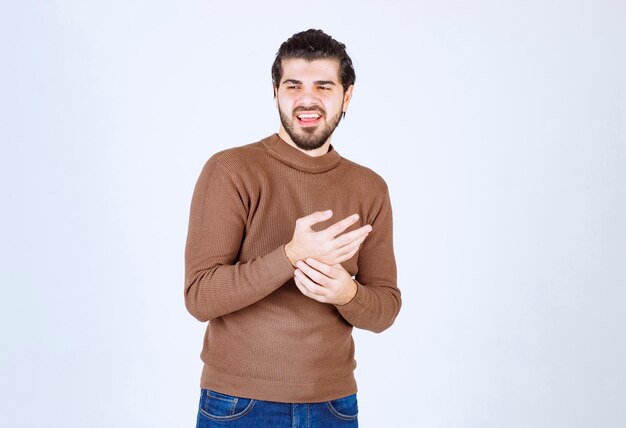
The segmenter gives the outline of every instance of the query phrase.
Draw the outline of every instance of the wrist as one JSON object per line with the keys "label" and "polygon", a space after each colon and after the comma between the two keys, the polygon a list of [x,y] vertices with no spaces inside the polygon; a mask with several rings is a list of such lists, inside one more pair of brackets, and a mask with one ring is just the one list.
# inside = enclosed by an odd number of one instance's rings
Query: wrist
{"label": "wrist", "polygon": [[351,291],[350,293],[347,297],[346,301],[338,305],[339,306],[344,306],[348,304],[353,301],[356,296],[358,292],[358,283],[352,278],[350,278],[351,286]]}
{"label": "wrist", "polygon": [[292,243],[290,242],[286,244],[285,244],[284,248],[285,254],[289,261],[292,265],[294,267],[296,267],[296,262],[297,264],[298,259],[294,254],[291,247]]}

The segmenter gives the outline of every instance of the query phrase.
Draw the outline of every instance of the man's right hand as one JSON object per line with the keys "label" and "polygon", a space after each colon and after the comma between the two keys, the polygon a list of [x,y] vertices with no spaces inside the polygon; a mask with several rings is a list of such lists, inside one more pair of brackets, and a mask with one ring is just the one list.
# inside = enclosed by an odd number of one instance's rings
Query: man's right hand
{"label": "man's right hand", "polygon": [[307,258],[312,258],[330,265],[339,264],[351,258],[372,229],[369,224],[348,233],[340,234],[358,220],[359,216],[355,214],[340,221],[319,232],[313,230],[311,225],[327,220],[333,216],[332,210],[315,212],[307,216],[297,219],[293,238],[285,247],[285,252],[291,263],[295,267],[298,260],[303,260]]}

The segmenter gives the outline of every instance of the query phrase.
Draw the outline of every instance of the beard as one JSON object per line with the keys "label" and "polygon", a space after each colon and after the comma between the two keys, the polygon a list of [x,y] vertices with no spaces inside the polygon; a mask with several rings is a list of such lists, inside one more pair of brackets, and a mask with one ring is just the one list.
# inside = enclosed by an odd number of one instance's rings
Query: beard
{"label": "beard", "polygon": [[[323,109],[316,107],[299,107],[293,110],[292,117],[283,112],[279,103],[278,107],[280,119],[283,126],[288,135],[298,148],[307,151],[318,149],[328,140],[341,120],[342,116],[341,110],[333,117],[326,121],[326,113]],[[316,111],[320,113],[322,120],[317,126],[306,127],[297,129],[295,121],[298,119],[294,118],[299,111]]]}

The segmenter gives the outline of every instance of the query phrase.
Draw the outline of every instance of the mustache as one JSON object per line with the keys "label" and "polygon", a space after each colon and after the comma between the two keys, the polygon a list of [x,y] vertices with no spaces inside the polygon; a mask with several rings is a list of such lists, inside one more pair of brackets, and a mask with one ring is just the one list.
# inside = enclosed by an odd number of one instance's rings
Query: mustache
{"label": "mustache", "polygon": [[321,115],[325,116],[326,113],[325,110],[318,106],[312,105],[314,106],[300,106],[296,107],[293,111],[293,114],[296,115],[301,112],[305,111],[310,112],[316,112],[320,114]]}

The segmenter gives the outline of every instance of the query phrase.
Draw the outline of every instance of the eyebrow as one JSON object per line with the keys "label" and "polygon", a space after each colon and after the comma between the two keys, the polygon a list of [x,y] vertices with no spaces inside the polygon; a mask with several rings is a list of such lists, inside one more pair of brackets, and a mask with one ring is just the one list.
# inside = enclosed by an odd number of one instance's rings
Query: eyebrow
{"label": "eyebrow", "polygon": [[[313,81],[314,85],[336,85],[336,83],[332,81],[326,80],[319,80],[317,81]],[[293,79],[287,79],[282,82],[284,84],[289,84],[287,83],[301,85],[302,81],[297,80]]]}

